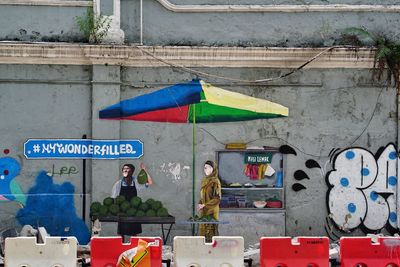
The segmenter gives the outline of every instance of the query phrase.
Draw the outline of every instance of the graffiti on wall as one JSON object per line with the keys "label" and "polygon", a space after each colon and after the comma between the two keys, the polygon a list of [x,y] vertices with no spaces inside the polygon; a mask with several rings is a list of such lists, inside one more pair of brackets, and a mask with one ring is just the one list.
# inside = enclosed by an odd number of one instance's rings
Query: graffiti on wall
{"label": "graffiti on wall", "polygon": [[397,152],[394,144],[389,144],[384,149],[380,149],[375,155],[363,148],[351,148],[345,149],[336,154],[333,159],[332,170],[326,174],[326,181],[329,187],[327,194],[328,207],[328,211],[332,220],[340,229],[351,230],[361,227],[367,232],[375,232],[384,228],[392,232],[397,228],[396,201],[397,175]]}
{"label": "graffiti on wall", "polygon": [[[26,201],[26,197],[17,181],[14,179],[20,174],[21,168],[19,162],[13,158],[9,157],[2,157],[0,160],[0,201],[15,201],[23,205],[24,205]],[[6,154],[10,153],[7,148],[4,152]]]}
{"label": "graffiti on wall", "polygon": [[74,166],[63,166],[56,169],[54,163],[52,166],[52,170],[46,173],[53,178],[55,175],[62,176],[66,175],[70,176],[72,174],[78,174],[79,172],[79,170]]}
{"label": "graffiti on wall", "polygon": [[[0,203],[6,201],[14,201],[20,203],[21,209],[17,211],[16,220],[22,225],[28,224],[35,227],[44,226],[50,235],[59,236],[76,236],[80,244],[88,244],[90,237],[90,232],[84,221],[77,216],[74,204],[74,186],[69,182],[65,182],[60,185],[54,184],[52,176],[47,175],[45,171],[41,171],[37,177],[35,185],[25,194],[15,179],[21,173],[21,165],[17,160],[11,157],[0,157]],[[76,172],[78,170],[69,168],[60,170],[60,174]]]}
{"label": "graffiti on wall", "polygon": [[53,183],[53,178],[43,171],[38,174],[35,184],[29,191],[26,206],[18,211],[17,216],[18,221],[23,225],[27,224],[37,226],[43,226],[51,235],[58,236],[75,236],[78,240],[80,244],[86,244],[89,242],[90,236],[89,230],[84,221],[78,217],[77,217],[73,198],[75,190],[73,185],[69,182],[65,182],[59,185]]}
{"label": "graffiti on wall", "polygon": [[[328,160],[323,164],[319,164],[316,160],[310,159],[305,162],[305,166],[309,169],[319,169],[321,177],[325,179],[328,189],[326,195],[328,215],[326,221],[326,230],[328,235],[333,233],[332,229],[332,225],[337,229],[343,232],[350,232],[356,229],[360,229],[365,233],[377,233],[384,229],[393,234],[398,232],[396,199],[398,154],[395,145],[391,143],[384,147],[382,147],[374,154],[368,150],[360,147],[352,147],[344,149],[332,149]],[[291,188],[296,192],[306,189],[307,181],[311,179],[308,174],[302,170],[298,170],[293,173],[295,182]],[[295,150],[287,146],[282,146],[280,150],[283,153],[296,156]]]}
{"label": "graffiti on wall", "polygon": [[167,176],[171,177],[171,178],[173,182],[181,180],[182,173],[184,170],[188,170],[191,168],[188,166],[180,166],[182,165],[178,162],[171,162],[167,163],[163,163],[160,167],[161,172],[165,173]]}

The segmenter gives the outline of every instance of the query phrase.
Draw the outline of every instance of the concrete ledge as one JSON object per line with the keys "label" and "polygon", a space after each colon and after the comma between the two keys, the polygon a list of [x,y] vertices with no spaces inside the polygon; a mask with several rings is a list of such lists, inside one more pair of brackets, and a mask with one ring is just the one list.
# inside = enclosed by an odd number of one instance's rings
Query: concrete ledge
{"label": "concrete ledge", "polygon": [[219,12],[228,13],[232,12],[251,13],[258,12],[256,13],[269,12],[287,13],[314,12],[393,12],[400,12],[400,5],[358,5],[338,4],[316,5],[176,5],[167,0],[157,0],[163,7],[170,11],[175,12],[193,13],[212,12]]}
{"label": "concrete ledge", "polygon": [[[194,13],[201,13],[205,12],[210,13],[230,13],[234,12],[247,13],[267,13],[271,12],[278,13],[293,13],[316,12],[386,12],[395,13],[400,12],[400,5],[360,5],[338,4],[316,5],[237,5],[205,5],[207,4],[199,5],[178,5],[166,0],[155,0],[166,9],[173,12]],[[39,6],[53,6],[78,7],[93,6],[93,0],[82,1],[62,0],[1,0],[0,5],[16,5]]]}
{"label": "concrete ledge", "polygon": [[[219,67],[236,68],[249,67],[272,68],[297,68],[327,48],[283,48],[251,47],[247,48],[239,47],[196,47],[174,46],[133,46],[94,45],[57,43],[37,43],[29,44],[4,42],[0,44],[0,64],[46,64],[79,65],[105,64],[112,65],[144,67],[159,67],[171,65],[197,68],[206,67]],[[374,50],[367,48],[352,49],[348,48],[334,48],[334,50],[324,53],[305,68],[373,68]]]}

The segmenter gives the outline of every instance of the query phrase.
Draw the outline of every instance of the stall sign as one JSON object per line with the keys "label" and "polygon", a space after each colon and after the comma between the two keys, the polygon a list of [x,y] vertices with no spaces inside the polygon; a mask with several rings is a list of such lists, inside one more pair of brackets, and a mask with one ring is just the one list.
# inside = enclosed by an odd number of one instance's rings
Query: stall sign
{"label": "stall sign", "polygon": [[102,140],[80,139],[28,139],[24,144],[24,154],[27,159],[105,159],[139,159],[143,154],[143,143],[139,140]]}
{"label": "stall sign", "polygon": [[246,153],[244,159],[245,159],[245,163],[252,164],[271,163],[272,161],[272,156],[273,156],[272,152],[268,152],[264,153],[256,153],[258,154],[252,153]]}

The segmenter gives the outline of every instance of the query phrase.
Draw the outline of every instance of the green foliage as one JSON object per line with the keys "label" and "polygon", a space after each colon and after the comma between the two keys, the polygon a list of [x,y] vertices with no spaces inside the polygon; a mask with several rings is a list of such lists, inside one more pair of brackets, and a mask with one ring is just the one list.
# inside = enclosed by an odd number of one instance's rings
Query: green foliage
{"label": "green foliage", "polygon": [[86,40],[90,43],[99,43],[103,40],[111,26],[111,18],[107,16],[99,15],[94,14],[93,7],[88,7],[84,15],[75,17],[75,19],[80,31],[82,32]]}
{"label": "green foliage", "polygon": [[368,44],[372,44],[376,49],[374,60],[374,68],[375,72],[373,77],[379,80],[381,79],[383,74],[386,69],[386,80],[389,85],[393,79],[398,91],[400,91],[400,43],[390,40],[384,36],[373,34],[362,28],[356,28],[352,27],[345,30],[344,34],[345,36],[344,40],[347,40],[351,45],[355,45],[359,46]]}

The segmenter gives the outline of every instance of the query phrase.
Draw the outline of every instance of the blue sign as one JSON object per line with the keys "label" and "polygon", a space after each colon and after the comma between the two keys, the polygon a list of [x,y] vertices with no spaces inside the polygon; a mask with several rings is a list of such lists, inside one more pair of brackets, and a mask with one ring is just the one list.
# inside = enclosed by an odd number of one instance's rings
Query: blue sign
{"label": "blue sign", "polygon": [[24,154],[27,159],[90,159],[139,159],[143,154],[143,143],[139,140],[101,140],[79,139],[29,139],[24,144]]}

